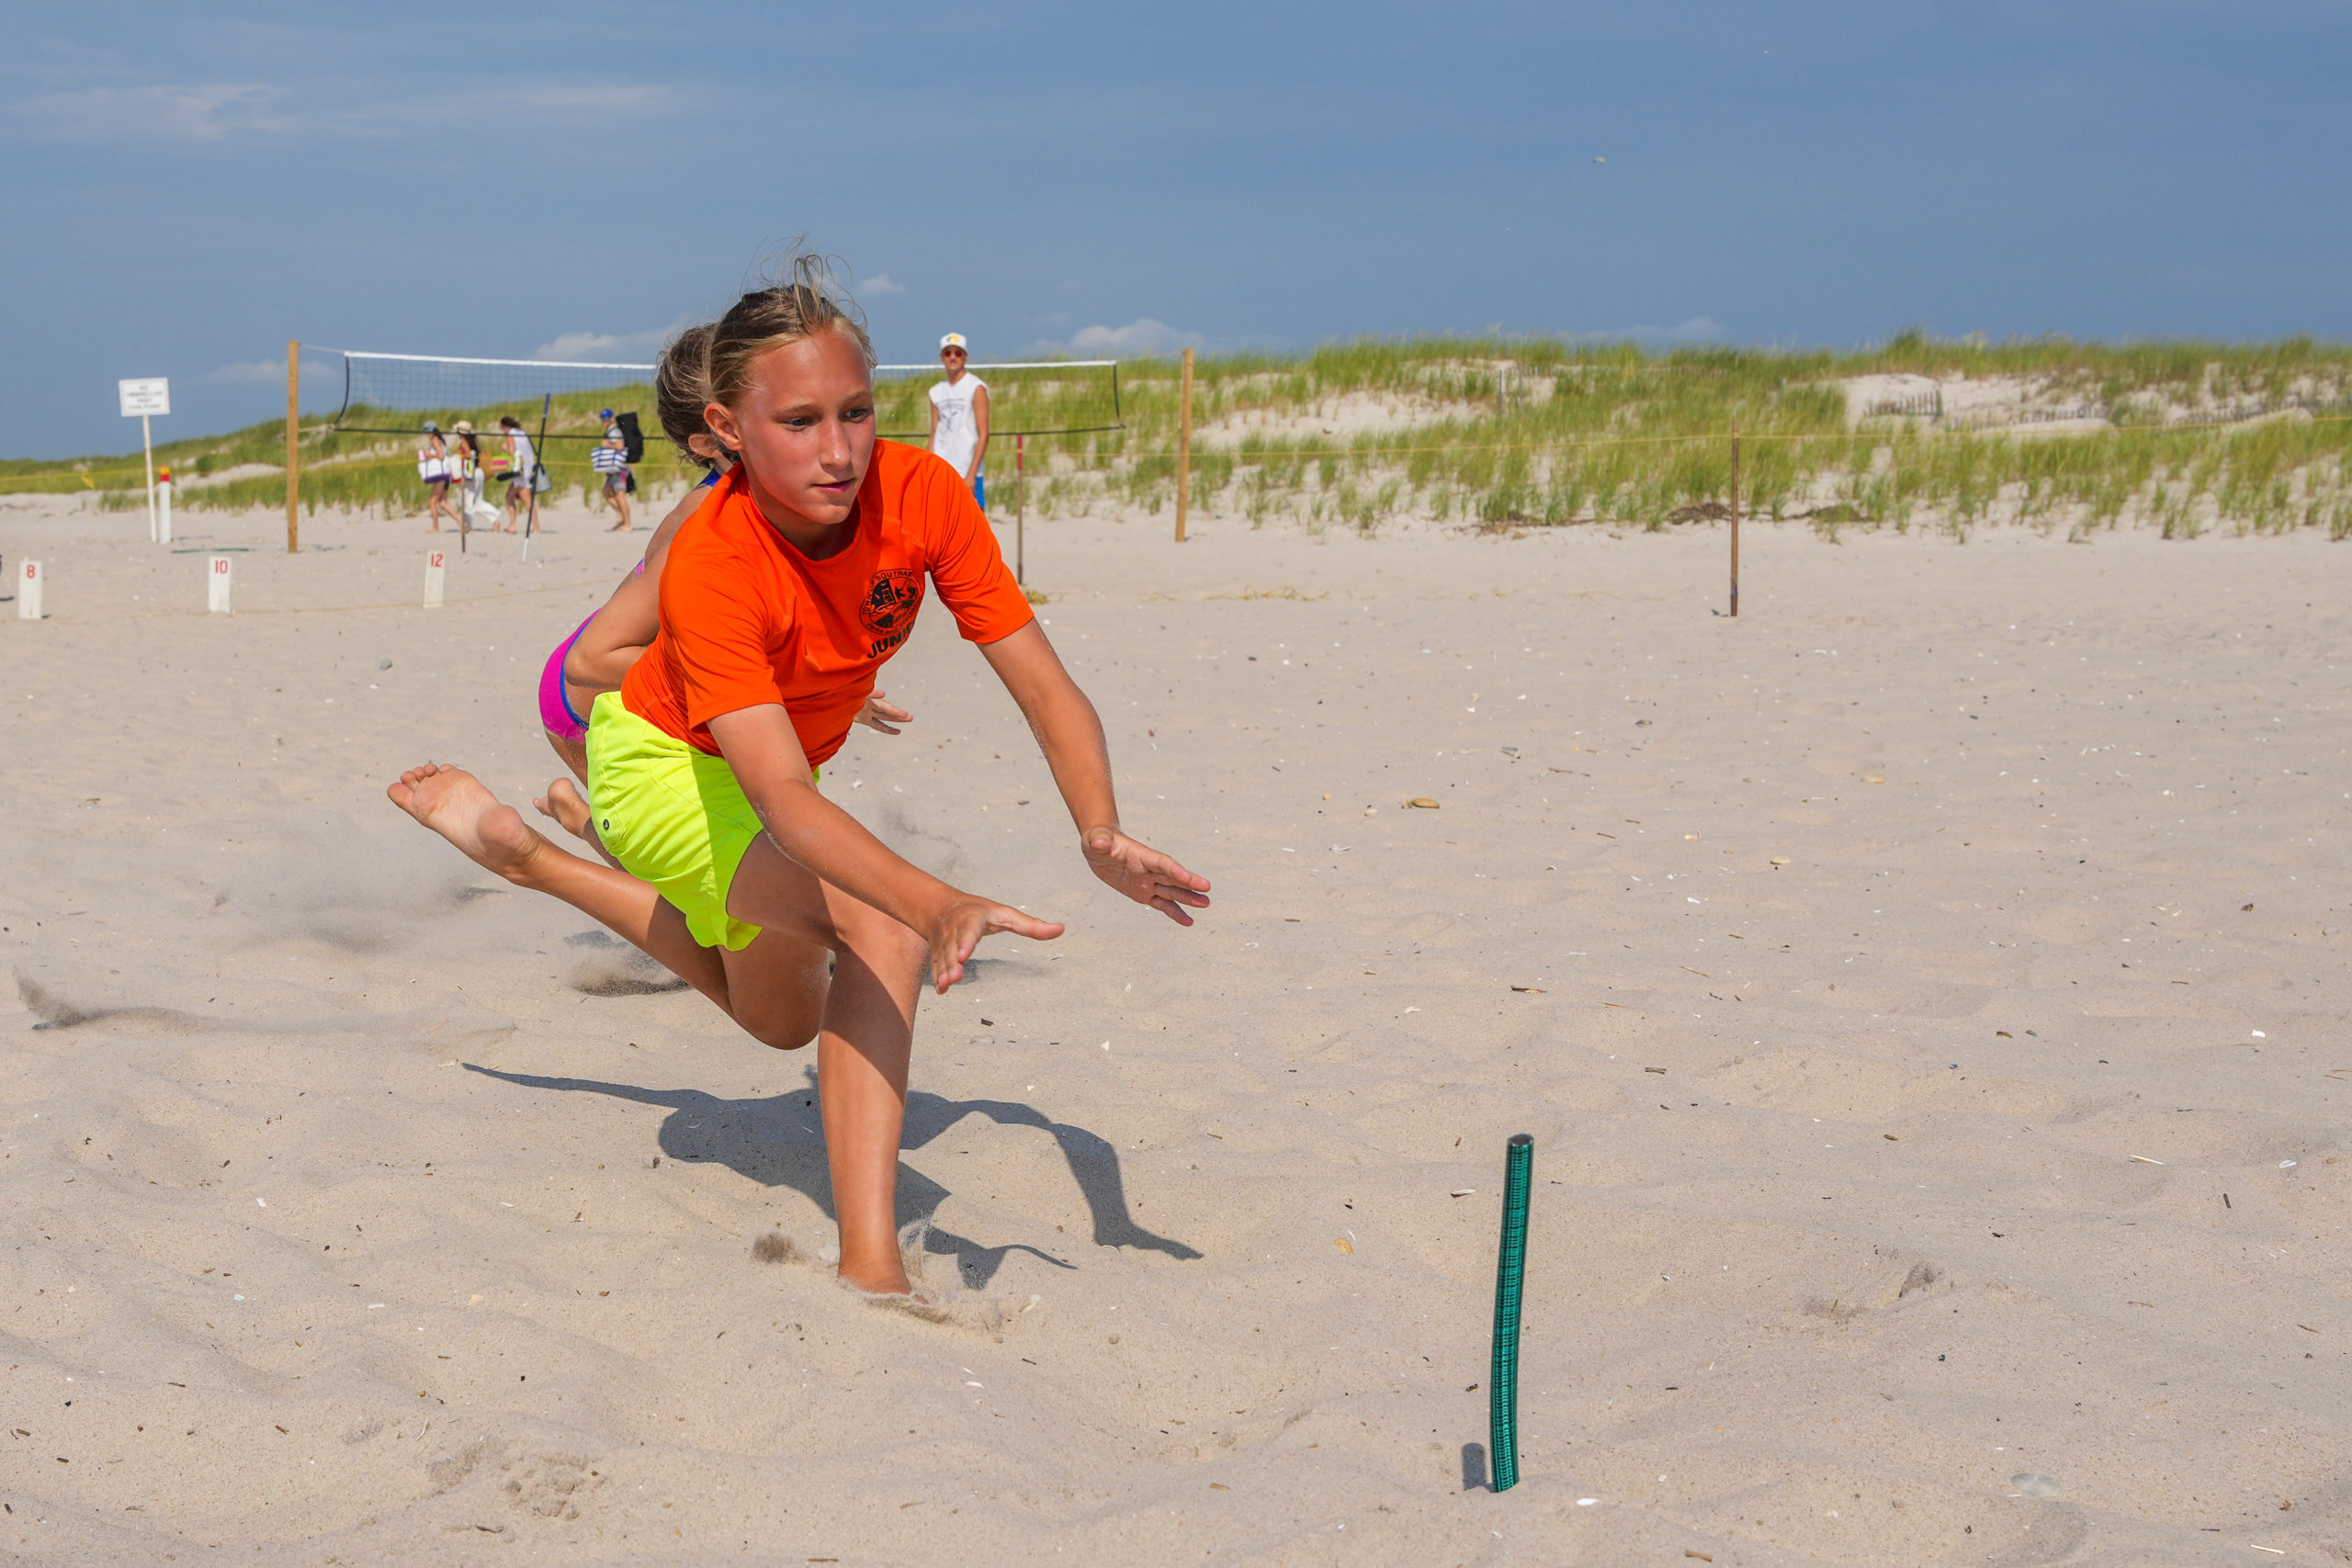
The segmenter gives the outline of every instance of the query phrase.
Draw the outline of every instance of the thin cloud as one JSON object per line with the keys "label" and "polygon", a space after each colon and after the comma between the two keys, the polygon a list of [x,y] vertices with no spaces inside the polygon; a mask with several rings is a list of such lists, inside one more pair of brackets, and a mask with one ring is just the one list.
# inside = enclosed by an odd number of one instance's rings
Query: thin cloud
{"label": "thin cloud", "polygon": [[33,121],[37,134],[47,140],[98,143],[164,141],[216,142],[239,133],[276,133],[294,129],[292,118],[269,107],[283,97],[283,89],[257,84],[155,85],[130,87],[98,87],[40,96],[14,106],[17,113]]}
{"label": "thin cloud", "polygon": [[287,363],[282,357],[278,359],[232,363],[208,372],[200,378],[206,382],[236,385],[283,384],[287,375]]}
{"label": "thin cloud", "polygon": [[535,349],[529,357],[544,361],[576,361],[635,363],[649,363],[678,330],[673,327],[623,333],[579,332],[562,333]]}
{"label": "thin cloud", "polygon": [[1689,318],[1670,327],[1646,324],[1574,333],[1576,340],[1590,343],[1661,343],[1672,344],[1721,341],[1728,335],[1727,328],[1710,317],[1703,314]]}
{"label": "thin cloud", "polygon": [[442,89],[424,96],[379,92],[364,82],[306,93],[299,102],[287,88],[257,83],[155,84],[96,87],[39,96],[12,106],[42,140],[119,145],[150,143],[219,144],[238,137],[300,135],[368,139],[411,135],[459,123],[493,121],[505,126],[567,130],[594,128],[664,114],[674,103],[673,94],[660,85],[516,84],[500,92]]}
{"label": "thin cloud", "polygon": [[858,294],[869,297],[904,296],[908,293],[907,288],[894,280],[888,273],[880,273],[856,283],[855,290]]}
{"label": "thin cloud", "polygon": [[656,86],[616,85],[609,85],[526,88],[515,96],[526,107],[547,110],[586,110],[600,114],[638,114],[661,111],[668,107],[671,97],[667,89]]}
{"label": "thin cloud", "polygon": [[1208,343],[1203,333],[1177,329],[1154,318],[1143,317],[1123,326],[1089,325],[1062,341],[1041,339],[1033,344],[1029,352],[1046,355],[1066,354],[1074,357],[1123,357],[1153,355],[1189,347],[1199,349]]}

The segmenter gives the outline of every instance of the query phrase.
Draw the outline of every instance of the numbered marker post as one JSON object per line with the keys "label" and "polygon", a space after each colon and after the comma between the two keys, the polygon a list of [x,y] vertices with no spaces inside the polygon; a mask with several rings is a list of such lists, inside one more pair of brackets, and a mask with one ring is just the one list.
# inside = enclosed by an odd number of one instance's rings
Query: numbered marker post
{"label": "numbered marker post", "polygon": [[208,576],[209,592],[208,609],[213,613],[232,613],[232,560],[226,556],[210,557]]}
{"label": "numbered marker post", "polygon": [[17,618],[37,620],[42,618],[42,592],[44,579],[42,563],[28,559],[21,561],[17,577]]}
{"label": "numbered marker post", "polygon": [[446,566],[446,551],[435,548],[428,551],[425,565],[424,602],[424,607],[440,607],[444,602]]}

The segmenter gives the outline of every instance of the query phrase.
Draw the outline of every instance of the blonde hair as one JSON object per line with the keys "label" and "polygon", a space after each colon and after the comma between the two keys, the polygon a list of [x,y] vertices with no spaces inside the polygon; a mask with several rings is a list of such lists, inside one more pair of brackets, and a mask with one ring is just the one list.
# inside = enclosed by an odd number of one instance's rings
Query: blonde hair
{"label": "blonde hair", "polygon": [[857,345],[870,368],[876,361],[872,344],[854,301],[834,277],[825,259],[808,253],[795,253],[785,265],[783,280],[743,295],[711,328],[707,352],[708,400],[732,409],[750,389],[752,362],[769,351],[831,329],[847,333]]}
{"label": "blonde hair", "polygon": [[712,400],[709,380],[709,352],[714,324],[702,323],[685,329],[662,353],[655,370],[654,388],[656,412],[665,435],[678,448],[685,460],[709,469],[717,466],[715,460],[692,447],[690,439],[697,434],[715,440],[707,422],[707,407]]}

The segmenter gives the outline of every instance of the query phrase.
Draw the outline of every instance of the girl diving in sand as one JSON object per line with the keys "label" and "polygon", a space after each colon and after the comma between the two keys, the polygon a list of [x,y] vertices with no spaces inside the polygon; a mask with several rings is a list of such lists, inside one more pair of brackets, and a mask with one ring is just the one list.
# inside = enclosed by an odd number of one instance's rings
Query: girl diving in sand
{"label": "girl diving in sand", "polygon": [[[643,573],[615,595],[652,594],[658,626],[640,656],[611,659],[627,671],[588,705],[583,772],[594,830],[620,870],[559,849],[464,771],[431,763],[404,773],[389,797],[490,871],[567,901],[669,966],[763,1043],[792,1050],[815,1038],[844,1281],[877,1293],[908,1291],[894,1225],[895,1182],[916,1002],[925,971],[944,993],[986,935],[1054,939],[1065,928],[950,886],[908,863],[820,794],[817,773],[861,716],[907,717],[868,706],[876,672],[910,633],[927,580],[1023,711],[1070,812],[1088,868],[1112,887],[1187,926],[1210,884],[1121,829],[1100,718],[1064,669],[1002,560],[985,517],[951,468],[924,451],[876,438],[870,342],[820,263],[802,257],[781,285],[747,294],[711,328],[707,355],[709,438],[732,465],[684,519],[667,519]],[[628,631],[625,609],[605,633],[615,649]],[[569,705],[597,681],[562,692]]]}

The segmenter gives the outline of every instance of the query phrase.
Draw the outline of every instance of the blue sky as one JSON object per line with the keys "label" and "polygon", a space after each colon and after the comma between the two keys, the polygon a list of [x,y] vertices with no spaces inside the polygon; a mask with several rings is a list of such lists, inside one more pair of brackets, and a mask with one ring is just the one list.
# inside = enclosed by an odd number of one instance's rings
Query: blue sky
{"label": "blue sky", "polygon": [[2352,6],[1900,0],[1879,4],[1193,5],[143,5],[83,0],[74,6],[13,7],[0,92],[9,220],[1,227],[0,456],[53,456],[136,446],[114,402],[119,376],[171,376],[174,434],[225,429],[282,410],[284,343],[489,356],[647,357],[669,327],[716,312],[794,235],[844,260],[887,359],[927,358],[940,331],[969,333],[982,360],[1041,351],[1309,345],[1330,337],[1490,329],[1852,346],[1917,322],[1939,333],[2352,337],[2352,155],[2339,99],[2352,71]]}

